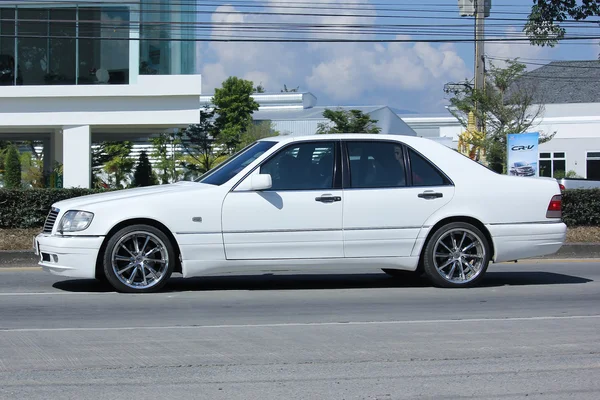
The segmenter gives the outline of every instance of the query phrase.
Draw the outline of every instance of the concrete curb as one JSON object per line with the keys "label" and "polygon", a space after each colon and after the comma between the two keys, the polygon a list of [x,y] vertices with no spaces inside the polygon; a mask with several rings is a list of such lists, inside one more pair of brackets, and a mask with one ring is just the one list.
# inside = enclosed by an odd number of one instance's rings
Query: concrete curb
{"label": "concrete curb", "polygon": [[11,267],[17,265],[38,265],[39,257],[34,254],[33,250],[23,250],[19,251],[0,251],[0,268],[5,267]]}
{"label": "concrete curb", "polygon": [[[565,245],[555,254],[537,258],[536,259],[589,259],[596,258],[600,259],[600,243],[570,243]],[[32,266],[37,265],[39,258],[33,252],[33,250],[23,250],[19,251],[0,251],[0,268],[5,267],[13,267],[17,265],[28,265]]]}
{"label": "concrete curb", "polygon": [[558,252],[554,254],[537,258],[540,259],[575,258],[600,258],[600,243],[569,243],[562,246]]}

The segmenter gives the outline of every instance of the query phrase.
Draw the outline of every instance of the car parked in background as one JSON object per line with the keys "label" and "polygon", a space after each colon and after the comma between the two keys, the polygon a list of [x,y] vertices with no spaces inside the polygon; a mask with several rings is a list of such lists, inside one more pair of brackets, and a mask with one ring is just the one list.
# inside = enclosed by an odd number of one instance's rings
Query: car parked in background
{"label": "car parked in background", "polygon": [[544,178],[522,178],[498,174],[445,146],[428,139],[398,135],[342,134],[267,138],[255,142],[194,182],[184,182],[91,195],[57,202],[49,213],[43,233],[35,238],[35,247],[43,269],[59,276],[83,278],[105,278],[120,292],[152,292],[163,287],[174,271],[186,277],[266,270],[273,272],[300,269],[314,272],[333,267],[344,273],[369,268],[393,273],[398,270],[422,272],[438,287],[464,287],[479,284],[490,264],[546,255],[558,251],[565,241],[566,227],[561,220],[561,193],[556,180]]}
{"label": "car parked in background", "polygon": [[563,178],[558,180],[560,186],[562,190],[575,189],[589,189],[600,188],[600,180],[593,180],[577,178]]}

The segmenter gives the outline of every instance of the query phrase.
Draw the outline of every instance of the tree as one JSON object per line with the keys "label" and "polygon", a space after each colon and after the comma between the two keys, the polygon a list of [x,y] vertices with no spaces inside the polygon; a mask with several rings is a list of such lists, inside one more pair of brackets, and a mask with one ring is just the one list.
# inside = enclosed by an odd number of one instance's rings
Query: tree
{"label": "tree", "polygon": [[145,150],[140,153],[140,155],[133,176],[132,186],[137,187],[141,187],[155,185],[159,183],[153,170],[147,154]]}
{"label": "tree", "polygon": [[295,87],[297,88],[288,89],[286,85],[284,83],[284,88],[280,91],[283,92],[298,92],[299,90],[299,86]]}
{"label": "tree", "polygon": [[103,169],[109,176],[112,186],[116,188],[123,188],[122,184],[126,179],[127,175],[131,173],[134,163],[133,159],[129,156],[133,147],[133,143],[129,141],[108,141],[100,143],[99,147],[92,151],[92,168],[97,171]]}
{"label": "tree", "polygon": [[[503,173],[506,162],[506,152],[507,134],[523,133],[529,130],[543,113],[545,107],[535,99],[535,87],[527,83],[525,77],[525,65],[515,60],[506,60],[507,66],[503,68],[491,64],[491,69],[486,77],[485,88],[481,91],[475,90],[474,85],[470,81],[446,84],[444,89],[446,93],[451,96],[449,110],[461,123],[465,128],[469,127],[469,114],[473,115],[485,124],[483,143],[476,143],[484,148],[489,167],[498,173]],[[554,135],[540,134],[540,144],[549,141]],[[474,107],[478,103],[479,107]]]}
{"label": "tree", "polygon": [[214,123],[215,112],[206,105],[201,112],[200,123],[188,126],[188,128],[180,131],[178,135],[182,144],[186,156],[183,158],[182,165],[191,177],[196,177],[206,172],[214,167],[217,163],[227,158],[226,153],[219,148],[215,144],[216,129]]}
{"label": "tree", "polygon": [[30,151],[22,153],[20,156],[21,160],[22,181],[31,186],[37,188],[41,188],[46,187],[46,179],[47,177],[44,170],[43,151],[39,151],[35,148],[44,144],[40,141],[26,141],[22,143],[29,147]]}
{"label": "tree", "polygon": [[20,156],[22,181],[27,185],[31,185],[31,187],[38,188],[42,188],[46,187],[43,159],[39,159],[31,152],[23,152]]}
{"label": "tree", "polygon": [[265,88],[261,85],[263,84],[259,84],[259,85],[254,88],[253,87],[253,92],[258,93],[265,93]]}
{"label": "tree", "polygon": [[213,136],[216,140],[218,144],[224,145],[229,153],[233,153],[240,142],[240,137],[252,125],[252,114],[259,109],[259,104],[252,98],[253,88],[253,82],[235,77],[230,77],[222,83],[222,88],[215,89],[215,93],[211,101],[215,107],[214,111],[217,116],[214,122],[214,127]]}
{"label": "tree", "polygon": [[9,146],[6,154],[5,161],[5,175],[4,179],[6,188],[12,188],[12,189],[21,187],[21,163],[19,153],[17,148],[14,144]]}
{"label": "tree", "polygon": [[560,24],[570,19],[576,21],[581,21],[593,16],[600,16],[600,4],[594,0],[585,0],[579,5],[576,0],[534,0],[533,5],[524,29],[532,44],[553,47],[565,36],[566,29]]}
{"label": "tree", "polygon": [[0,141],[0,172],[3,176],[5,172],[5,160],[6,154],[8,150],[8,142],[2,141]]}
{"label": "tree", "polygon": [[253,123],[242,135],[240,138],[240,142],[237,149],[238,150],[260,139],[269,137],[278,136],[279,132],[274,130],[271,121],[262,121],[257,123]]}
{"label": "tree", "polygon": [[181,143],[181,138],[179,133],[175,134],[161,133],[156,137],[151,139],[153,146],[152,156],[156,159],[155,165],[158,170],[158,178],[162,184],[166,184],[177,181],[180,177],[177,168],[178,163],[180,160],[180,156],[177,152],[177,149]]}
{"label": "tree", "polygon": [[368,114],[364,114],[362,111],[353,109],[348,111],[340,109],[335,111],[330,109],[325,109],[323,116],[332,122],[319,123],[317,130],[317,134],[353,133],[370,133],[377,134],[382,130],[376,124],[377,120],[372,119]]}

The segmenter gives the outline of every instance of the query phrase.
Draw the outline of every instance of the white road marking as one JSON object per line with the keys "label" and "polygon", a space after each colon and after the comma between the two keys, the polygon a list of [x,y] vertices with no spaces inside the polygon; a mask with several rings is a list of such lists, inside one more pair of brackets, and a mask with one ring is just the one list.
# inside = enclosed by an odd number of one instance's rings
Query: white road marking
{"label": "white road marking", "polygon": [[13,332],[53,332],[76,331],[119,331],[142,330],[168,330],[191,329],[212,329],[235,328],[262,328],[295,327],[330,326],[345,326],[352,325],[356,326],[367,325],[394,325],[417,324],[448,323],[506,322],[543,321],[585,319],[599,319],[600,315],[579,315],[575,316],[555,316],[521,317],[493,318],[456,319],[414,320],[378,321],[360,321],[338,322],[323,322],[289,323],[251,324],[200,325],[172,326],[149,326],[127,327],[107,327],[73,328],[20,328],[8,329],[0,328],[0,333]]}

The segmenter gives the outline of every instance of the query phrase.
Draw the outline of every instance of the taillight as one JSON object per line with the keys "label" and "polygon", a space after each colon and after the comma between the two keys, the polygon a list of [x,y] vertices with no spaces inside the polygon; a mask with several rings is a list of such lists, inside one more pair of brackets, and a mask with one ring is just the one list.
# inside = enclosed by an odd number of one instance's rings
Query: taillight
{"label": "taillight", "polygon": [[562,216],[562,196],[560,195],[555,195],[551,200],[547,210],[546,218],[561,218]]}
{"label": "taillight", "polygon": [[561,191],[561,192],[565,190],[565,186],[564,185],[559,183],[559,187]]}

